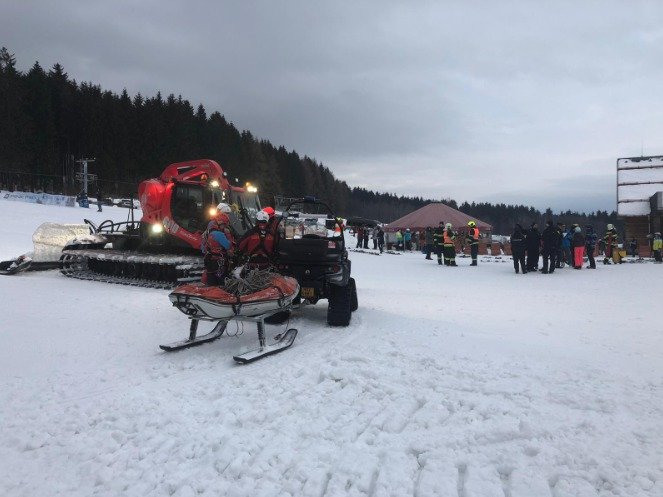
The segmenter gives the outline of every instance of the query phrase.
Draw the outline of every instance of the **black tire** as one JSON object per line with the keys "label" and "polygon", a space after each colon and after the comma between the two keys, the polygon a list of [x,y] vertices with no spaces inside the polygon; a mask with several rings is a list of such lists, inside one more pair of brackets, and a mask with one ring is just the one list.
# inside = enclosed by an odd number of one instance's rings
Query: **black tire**
{"label": "black tire", "polygon": [[329,303],[327,317],[327,323],[331,326],[340,326],[344,327],[349,325],[352,316],[351,305],[351,289],[349,284],[345,286],[330,285],[329,290]]}
{"label": "black tire", "polygon": [[358,301],[356,285],[354,278],[350,278],[349,281],[348,285],[350,288],[351,295],[350,296],[350,308],[351,312],[355,312],[358,308]]}
{"label": "black tire", "polygon": [[288,320],[290,316],[290,311],[283,311],[276,313],[264,319],[265,323],[272,324],[281,324]]}

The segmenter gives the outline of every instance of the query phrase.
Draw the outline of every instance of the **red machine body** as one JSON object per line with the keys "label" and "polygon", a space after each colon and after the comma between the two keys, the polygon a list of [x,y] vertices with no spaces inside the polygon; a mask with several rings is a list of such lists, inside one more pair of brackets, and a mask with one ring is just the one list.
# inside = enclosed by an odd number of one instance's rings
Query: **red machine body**
{"label": "red machine body", "polygon": [[209,220],[211,210],[222,201],[232,206],[234,215],[230,221],[237,232],[242,233],[246,230],[246,219],[242,219],[242,214],[253,217],[259,208],[256,195],[251,196],[242,188],[231,186],[221,166],[213,160],[201,159],[171,164],[166,167],[159,177],[144,181],[139,185],[138,192],[143,215],[140,221],[146,231],[152,228],[155,233],[162,227],[164,231],[192,249],[199,250],[203,233]]}

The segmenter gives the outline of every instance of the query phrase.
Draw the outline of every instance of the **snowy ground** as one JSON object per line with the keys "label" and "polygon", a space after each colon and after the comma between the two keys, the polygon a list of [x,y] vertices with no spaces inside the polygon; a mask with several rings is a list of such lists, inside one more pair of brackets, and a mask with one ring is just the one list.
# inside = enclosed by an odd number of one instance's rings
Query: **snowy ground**
{"label": "snowy ground", "polygon": [[[600,267],[596,271],[563,269],[552,275],[515,275],[511,263],[481,261],[476,269],[460,258],[458,268],[441,267],[417,254],[375,256],[351,253],[361,306],[346,330],[325,326],[326,304],[300,309],[289,323],[301,331],[291,350],[247,366],[234,365],[231,356],[255,346],[255,332],[247,325],[243,334],[179,353],[162,353],[157,345],[187,336],[188,319],[169,305],[166,291],[130,288],[69,279],[53,271],[0,278],[0,332],[4,343],[0,350],[0,496],[163,496],[404,496],[507,497],[663,496],[662,364],[663,334],[659,312],[662,266],[648,263]],[[0,260],[29,250],[32,230],[43,221],[76,222],[84,218],[125,220],[127,209],[109,208],[102,212],[0,201]],[[284,328],[269,327],[270,335]]]}

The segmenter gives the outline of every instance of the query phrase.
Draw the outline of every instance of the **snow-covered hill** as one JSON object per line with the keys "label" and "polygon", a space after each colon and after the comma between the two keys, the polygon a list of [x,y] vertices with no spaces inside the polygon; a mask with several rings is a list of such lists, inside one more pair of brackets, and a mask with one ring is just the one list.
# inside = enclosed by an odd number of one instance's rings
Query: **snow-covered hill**
{"label": "snow-covered hill", "polygon": [[[248,325],[211,344],[172,354],[161,352],[157,345],[187,336],[188,320],[169,304],[166,291],[132,288],[68,279],[53,271],[0,278],[0,495],[15,496],[196,496],[444,496],[473,497],[662,496],[663,492],[662,370],[663,336],[659,307],[662,266],[651,264],[600,265],[597,270],[562,269],[551,275],[514,273],[509,259],[468,267],[469,259],[459,259],[459,268],[442,267],[418,254],[376,256],[351,253],[361,306],[346,330],[325,326],[326,304],[299,309],[288,325],[301,331],[291,350],[246,366],[235,365],[231,356],[255,346],[255,331]],[[126,209],[108,208],[101,212],[0,201],[0,260],[26,252],[31,248],[30,234],[42,222],[80,222],[82,218],[126,220]],[[283,326],[269,326],[270,336],[283,330]]]}

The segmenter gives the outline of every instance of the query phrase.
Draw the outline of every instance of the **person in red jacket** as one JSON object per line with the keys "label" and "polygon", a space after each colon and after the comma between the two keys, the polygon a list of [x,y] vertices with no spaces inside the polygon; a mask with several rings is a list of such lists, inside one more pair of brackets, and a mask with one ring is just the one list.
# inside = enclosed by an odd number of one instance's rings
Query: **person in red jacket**
{"label": "person in red jacket", "polygon": [[230,207],[225,203],[221,203],[217,206],[217,210],[202,236],[201,249],[204,255],[204,269],[202,277],[202,282],[207,285],[212,286],[216,286],[223,285],[226,276],[229,270],[230,262],[230,258],[233,254],[235,242],[229,226],[230,222],[228,215],[231,211]]}
{"label": "person in red jacket", "polygon": [[249,269],[265,269],[272,265],[272,261],[276,243],[276,238],[273,232],[269,228],[269,215],[263,211],[259,211],[256,215],[256,225],[246,233],[240,240],[238,244],[238,249],[240,253],[246,260],[246,267]]}
{"label": "person in red jacket", "polygon": [[276,215],[274,208],[267,206],[261,210],[268,215],[269,219],[267,225],[267,230],[271,233],[275,240],[278,238],[278,230],[280,221],[280,217]]}

